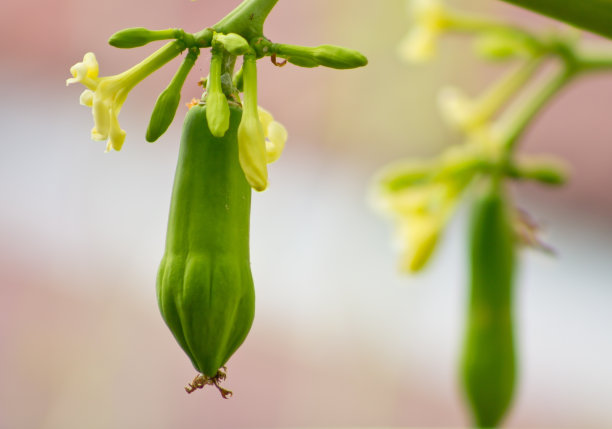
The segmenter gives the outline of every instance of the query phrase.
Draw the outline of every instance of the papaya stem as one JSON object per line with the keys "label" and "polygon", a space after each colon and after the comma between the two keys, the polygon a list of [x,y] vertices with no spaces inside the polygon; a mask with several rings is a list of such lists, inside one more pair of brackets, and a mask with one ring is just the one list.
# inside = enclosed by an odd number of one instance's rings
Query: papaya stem
{"label": "papaya stem", "polygon": [[264,22],[271,10],[279,0],[245,0],[224,18],[212,27],[214,30],[225,34],[232,33],[239,34],[247,40],[251,40],[255,38],[263,36],[263,28]]}

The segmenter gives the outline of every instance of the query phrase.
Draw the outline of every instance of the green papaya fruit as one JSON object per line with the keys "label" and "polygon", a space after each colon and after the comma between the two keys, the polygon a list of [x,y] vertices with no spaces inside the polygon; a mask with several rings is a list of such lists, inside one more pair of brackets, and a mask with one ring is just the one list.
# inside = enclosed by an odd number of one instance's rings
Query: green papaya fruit
{"label": "green papaya fruit", "polygon": [[472,216],[470,256],[471,260],[471,284],[465,341],[462,360],[462,375],[465,392],[473,413],[475,425],[480,428],[490,428],[497,427],[509,408],[513,397],[516,374],[515,349],[513,329],[512,289],[515,259],[515,239],[507,203],[500,183],[491,183],[479,200],[475,203]]}
{"label": "green papaya fruit", "polygon": [[208,377],[214,377],[245,339],[251,327],[254,315],[255,297],[249,257],[249,230],[251,191],[240,166],[238,156],[237,130],[242,116],[242,109],[233,104],[230,109],[230,127],[223,137],[214,137],[208,128],[205,105],[196,105],[189,110],[184,123],[170,209],[166,246],[157,277],[157,296],[161,314],[177,341],[198,371]]}

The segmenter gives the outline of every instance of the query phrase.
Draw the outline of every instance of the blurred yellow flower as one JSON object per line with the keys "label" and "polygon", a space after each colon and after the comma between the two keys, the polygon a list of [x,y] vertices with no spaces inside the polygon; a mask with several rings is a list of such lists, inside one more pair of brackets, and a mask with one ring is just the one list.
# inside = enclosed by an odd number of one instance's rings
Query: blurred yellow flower
{"label": "blurred yellow flower", "polygon": [[400,260],[400,267],[402,271],[415,272],[420,271],[430,259],[463,191],[479,171],[486,171],[491,161],[490,154],[486,151],[490,143],[476,141],[450,147],[433,160],[413,159],[399,161],[384,168],[378,176],[372,196],[375,208],[392,219],[396,225],[398,232],[397,236],[401,253]]}
{"label": "blurred yellow flower", "polygon": [[408,0],[407,4],[410,14],[413,18],[413,27],[400,43],[398,50],[399,57],[406,61],[411,62],[425,62],[432,58],[435,53],[437,40],[441,33],[447,28],[446,10],[441,0]]}
{"label": "blurred yellow flower", "polygon": [[401,252],[400,261],[400,267],[402,271],[416,272],[421,270],[427,263],[434,251],[440,236],[454,208],[457,195],[451,182],[434,182],[413,186],[395,191],[384,192],[380,196],[379,206],[394,219],[398,228],[399,247]]}
{"label": "blurred yellow flower", "polygon": [[449,86],[441,89],[438,96],[438,104],[442,115],[446,122],[455,127],[463,131],[468,132],[481,125],[481,118],[477,115],[476,108],[473,101],[465,95],[463,91],[456,87]]}

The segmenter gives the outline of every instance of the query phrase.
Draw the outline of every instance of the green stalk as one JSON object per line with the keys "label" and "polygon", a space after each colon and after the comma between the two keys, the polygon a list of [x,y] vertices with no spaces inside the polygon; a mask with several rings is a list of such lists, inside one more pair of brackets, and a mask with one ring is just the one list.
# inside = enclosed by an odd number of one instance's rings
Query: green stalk
{"label": "green stalk", "polygon": [[452,31],[467,33],[496,33],[511,36],[515,39],[520,41],[525,45],[536,51],[542,48],[542,42],[536,37],[527,31],[520,27],[503,22],[493,20],[464,14],[452,11],[447,15],[444,21],[445,27]]}
{"label": "green stalk", "polygon": [[536,90],[531,99],[526,102],[516,114],[507,127],[502,144],[505,146],[505,150],[509,153],[513,150],[517,142],[528,126],[535,118],[539,112],[553,96],[555,96],[575,75],[575,70],[565,67],[542,86]]}
{"label": "green stalk", "polygon": [[243,64],[244,82],[244,94],[243,105],[244,113],[249,116],[258,117],[257,85],[257,69],[256,62],[250,55],[245,55]]}
{"label": "green stalk", "polygon": [[541,63],[541,57],[530,59],[513,70],[500,80],[490,89],[485,94],[475,105],[474,115],[470,122],[476,125],[482,124],[490,120],[509,100],[531,78]]}
{"label": "green stalk", "polygon": [[601,53],[593,52],[577,53],[575,57],[576,66],[580,72],[590,72],[603,71],[607,70],[612,69],[612,57],[609,50]]}
{"label": "green stalk", "polygon": [[212,27],[215,31],[226,34],[235,33],[240,35],[249,41],[255,38],[263,36],[263,28],[264,22],[271,10],[279,0],[244,0],[241,4],[224,18]]}
{"label": "green stalk", "polygon": [[509,3],[537,12],[609,38],[612,38],[612,3],[610,0],[503,0]]}
{"label": "green stalk", "polygon": [[185,48],[184,42],[178,40],[168,43],[156,51],[144,60],[117,76],[118,77],[125,77],[130,81],[126,86],[128,91],[152,73],[182,53]]}

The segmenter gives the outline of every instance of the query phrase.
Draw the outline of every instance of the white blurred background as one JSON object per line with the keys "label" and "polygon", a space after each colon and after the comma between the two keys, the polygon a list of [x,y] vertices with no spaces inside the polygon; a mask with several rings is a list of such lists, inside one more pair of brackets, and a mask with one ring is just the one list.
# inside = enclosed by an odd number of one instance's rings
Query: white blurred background
{"label": "white blurred background", "polygon": [[[96,52],[102,75],[117,74],[139,61],[158,46],[121,51],[105,44],[111,33],[128,26],[179,27],[192,32],[213,24],[240,1],[92,0],[5,2],[0,7],[0,124],[3,131],[0,171],[0,429],[140,428],[197,427],[212,428],[393,427],[460,427],[468,424],[456,377],[465,305],[465,209],[456,216],[427,272],[413,278],[398,274],[392,226],[372,211],[367,202],[367,188],[374,173],[387,162],[401,157],[434,154],[460,139],[443,125],[436,108],[436,92],[442,84],[458,84],[474,95],[504,69],[486,66],[471,56],[465,39],[451,37],[442,43],[439,59],[421,67],[401,64],[394,52],[408,25],[404,0],[281,0],[269,17],[265,32],[272,41],[310,45],[330,43],[362,50],[371,61],[367,68],[349,71],[276,67],[264,60],[260,64],[260,102],[288,127],[290,139],[282,159],[270,167],[270,189],[253,197],[251,249],[257,296],[257,316],[248,339],[230,361],[226,386],[236,394],[227,402],[212,389],[187,396],[182,388],[196,373],[160,318],[154,293],[156,269],[163,252],[170,195],[184,106],[167,134],[152,146],[143,139],[154,101],[178,67],[175,61],[133,90],[118,119],[128,134],[123,151],[104,154],[104,143],[90,141],[91,111],[77,103],[81,88],[64,86],[70,67],[88,51]],[[516,308],[520,354],[520,385],[507,427],[612,428],[612,311],[612,123],[612,75],[584,78],[561,93],[532,126],[522,144],[525,152],[553,154],[567,159],[574,169],[571,183],[562,190],[523,185],[514,189],[517,203],[546,225],[547,241],[559,251],[557,258],[528,251],[522,255]],[[456,0],[453,4],[544,28],[550,22],[498,2]],[[185,102],[198,95],[197,79],[207,73],[206,55],[202,56],[183,91]]]}

